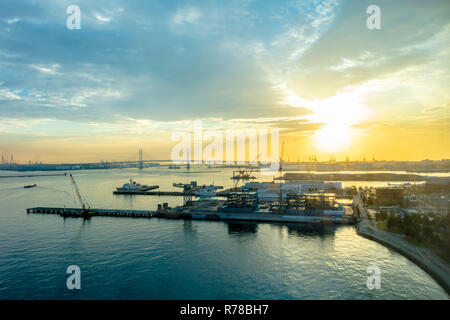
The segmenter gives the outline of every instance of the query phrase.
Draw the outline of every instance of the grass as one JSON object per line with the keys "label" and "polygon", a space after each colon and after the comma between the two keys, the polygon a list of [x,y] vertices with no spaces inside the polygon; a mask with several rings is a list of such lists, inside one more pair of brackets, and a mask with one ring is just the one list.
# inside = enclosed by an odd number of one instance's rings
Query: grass
{"label": "grass", "polygon": [[[450,263],[450,253],[442,249],[436,245],[437,244],[429,239],[420,238],[422,239],[413,238],[405,235],[404,239],[410,243],[414,245],[430,249],[434,251],[438,256],[448,263]],[[377,228],[389,232],[395,233],[400,235],[404,235],[404,232],[398,228],[394,228],[388,229],[386,221],[377,221]]]}
{"label": "grass", "polygon": [[377,221],[377,228],[381,229],[379,230],[390,231],[387,229],[387,225],[386,221]]}
{"label": "grass", "polygon": [[403,230],[400,230],[402,229],[396,227],[394,228],[388,228],[387,223],[387,221],[377,221],[377,228],[378,228],[385,231],[394,233],[402,235],[404,234]]}

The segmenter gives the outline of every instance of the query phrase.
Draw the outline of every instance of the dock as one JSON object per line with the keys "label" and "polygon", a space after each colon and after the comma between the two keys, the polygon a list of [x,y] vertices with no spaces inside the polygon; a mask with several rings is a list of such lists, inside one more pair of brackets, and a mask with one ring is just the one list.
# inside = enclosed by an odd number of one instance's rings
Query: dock
{"label": "dock", "polygon": [[116,209],[92,209],[92,208],[84,210],[80,208],[66,208],[44,207],[36,207],[27,209],[27,214],[54,214],[59,215],[65,217],[81,217],[100,216],[123,217],[148,218],[150,218],[158,213],[155,211],[144,210]]}
{"label": "dock", "polygon": [[68,174],[64,173],[60,173],[62,174],[38,174],[20,175],[16,175],[0,176],[0,178],[27,178],[42,177],[46,177],[61,176],[65,176]]}
{"label": "dock", "polygon": [[183,196],[183,192],[175,191],[113,191],[113,194],[118,195],[116,194],[129,195],[143,195],[162,196]]}
{"label": "dock", "polygon": [[339,219],[335,217],[290,215],[282,214],[275,214],[267,212],[251,212],[245,213],[223,212],[217,211],[217,206],[213,205],[201,206],[190,207],[164,208],[155,211],[147,210],[113,209],[93,209],[69,208],[41,207],[29,208],[26,210],[27,214],[49,214],[58,215],[64,217],[85,218],[105,216],[110,217],[152,218],[155,217],[169,219],[200,220],[234,220],[247,221],[270,222],[286,222],[324,224],[349,224],[349,218]]}
{"label": "dock", "polygon": [[[140,195],[159,196],[182,196],[185,194],[181,191],[113,191],[113,194],[118,195],[118,194],[125,195]],[[216,193],[216,197],[226,197],[229,192],[231,192],[235,191],[234,187],[229,189],[219,191]],[[195,196],[194,193],[193,196]]]}

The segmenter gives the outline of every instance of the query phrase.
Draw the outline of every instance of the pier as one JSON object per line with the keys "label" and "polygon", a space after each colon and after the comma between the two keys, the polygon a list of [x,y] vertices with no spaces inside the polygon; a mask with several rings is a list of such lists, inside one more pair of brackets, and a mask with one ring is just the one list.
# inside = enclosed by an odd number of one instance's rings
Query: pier
{"label": "pier", "polygon": [[[182,196],[185,194],[181,191],[113,191],[113,194],[118,195],[118,194],[125,195],[141,195],[160,196]],[[226,197],[229,192],[235,191],[235,188],[232,188],[228,189],[219,191],[216,193],[216,197]],[[192,195],[195,196],[195,194]]]}
{"label": "pier", "polygon": [[117,217],[146,218],[151,218],[155,217],[169,219],[202,220],[233,220],[248,221],[271,222],[317,223],[320,224],[350,224],[349,217],[342,218],[338,218],[330,216],[296,215],[277,214],[266,212],[252,212],[242,213],[217,211],[218,203],[214,203],[203,205],[195,205],[191,207],[185,207],[169,208],[166,203],[164,206],[159,205],[157,211],[145,210],[115,209],[96,209],[68,208],[46,207],[39,207],[29,208],[26,210],[27,214],[49,214],[58,215],[64,217],[87,218],[98,216]]}
{"label": "pier", "polygon": [[175,191],[113,191],[113,194],[118,195],[116,194],[129,195],[143,195],[162,196],[183,196],[183,192]]}
{"label": "pier", "polygon": [[33,177],[44,177],[61,176],[65,176],[68,174],[64,173],[59,174],[55,173],[56,174],[39,174],[21,175],[16,175],[0,176],[0,178],[16,178]]}
{"label": "pier", "polygon": [[45,207],[37,207],[33,208],[27,208],[27,214],[54,214],[66,217],[83,217],[100,216],[123,217],[147,218],[151,218],[152,216],[158,214],[154,211],[145,210],[115,209],[86,209],[84,210],[80,208],[67,208]]}

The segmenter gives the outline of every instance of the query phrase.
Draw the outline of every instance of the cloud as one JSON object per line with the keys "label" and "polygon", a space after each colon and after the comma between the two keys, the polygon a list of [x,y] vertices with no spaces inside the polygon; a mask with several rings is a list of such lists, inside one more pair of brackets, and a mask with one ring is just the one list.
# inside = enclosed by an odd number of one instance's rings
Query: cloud
{"label": "cloud", "polygon": [[61,67],[59,64],[54,64],[52,65],[47,67],[36,65],[30,65],[31,68],[39,71],[42,73],[47,74],[54,75],[58,74],[57,70]]}
{"label": "cloud", "polygon": [[16,17],[15,18],[9,19],[7,19],[7,23],[9,24],[13,24],[16,23],[20,21],[20,18]]}
{"label": "cloud", "polygon": [[430,1],[425,5],[420,1],[414,0],[405,5],[404,1],[389,1],[381,0],[377,3],[380,7],[382,14],[382,30],[368,30],[365,26],[367,16],[364,11],[370,3],[366,1],[349,1],[343,2],[333,23],[316,41],[305,50],[289,73],[288,87],[295,90],[299,94],[309,99],[330,97],[347,86],[362,84],[367,81],[384,78],[403,70],[432,62],[447,47],[448,35],[436,42],[441,32],[445,31],[449,24],[450,6],[449,2],[438,0]]}
{"label": "cloud", "polygon": [[12,91],[7,88],[4,88],[0,87],[0,101],[11,100],[20,100],[22,99],[17,93]]}
{"label": "cloud", "polygon": [[103,15],[97,14],[95,15],[96,19],[100,22],[98,23],[107,23],[111,21],[111,18],[102,16]]}
{"label": "cloud", "polygon": [[[288,131],[316,130],[321,126],[320,121],[304,121],[310,109],[305,108],[304,101],[327,100],[345,90],[380,87],[376,93],[365,92],[366,102],[374,111],[374,121],[400,122],[404,119],[423,119],[441,112],[427,108],[446,104],[445,88],[447,79],[450,4],[443,0],[421,1],[417,0],[377,1],[382,11],[382,30],[372,31],[366,28],[366,8],[372,2],[364,0],[261,1],[257,0],[232,0],[217,2],[191,1],[189,7],[177,7],[168,1],[78,0],[82,13],[82,30],[68,30],[65,25],[66,3],[62,1],[3,0],[0,4],[0,78],[3,83],[0,87],[0,118],[54,119],[47,126],[57,132],[68,122],[74,123],[73,134],[79,133],[78,127],[93,122],[121,128],[123,119],[141,119],[150,123],[164,123],[217,118],[225,126],[238,119],[261,125],[261,119],[274,119],[263,125],[279,126]],[[280,88],[281,83],[299,99],[284,105],[289,95]]]}
{"label": "cloud", "polygon": [[203,15],[200,9],[195,7],[186,7],[188,8],[183,8],[178,10],[176,14],[171,18],[171,25],[176,27],[178,26],[182,26],[188,24],[192,24],[199,20]]}
{"label": "cloud", "polygon": [[424,113],[432,113],[443,110],[445,108],[443,107],[432,107],[424,109],[421,111]]}

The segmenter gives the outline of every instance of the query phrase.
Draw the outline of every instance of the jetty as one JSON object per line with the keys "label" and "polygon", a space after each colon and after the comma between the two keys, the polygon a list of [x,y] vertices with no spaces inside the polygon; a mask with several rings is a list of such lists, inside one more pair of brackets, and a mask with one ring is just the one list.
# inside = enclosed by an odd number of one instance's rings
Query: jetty
{"label": "jetty", "polygon": [[87,209],[77,208],[68,208],[46,207],[35,207],[27,209],[27,214],[52,214],[59,215],[65,217],[83,217],[100,216],[123,217],[146,218],[151,218],[157,211],[141,210],[119,209],[97,209],[91,208]]}
{"label": "jetty", "polygon": [[183,196],[183,192],[175,191],[113,191],[113,194],[118,195],[118,194],[125,195],[143,195],[162,196]]}
{"label": "jetty", "polygon": [[20,175],[8,175],[0,176],[0,178],[21,178],[38,177],[44,177],[61,176],[65,176],[68,174],[66,173],[56,174],[56,173],[54,174],[38,174]]}
{"label": "jetty", "polygon": [[26,209],[27,214],[49,214],[58,215],[63,217],[88,218],[97,216],[143,218],[151,218],[155,217],[169,219],[202,220],[233,220],[248,221],[271,222],[285,222],[331,224],[350,224],[350,216],[340,218],[331,216],[299,215],[280,214],[274,213],[257,211],[253,212],[244,210],[241,213],[239,209],[223,211],[218,209],[224,201],[218,200],[205,202],[194,202],[190,207],[182,206],[174,208],[170,208],[167,203],[159,204],[157,211],[147,210],[113,209],[75,208],[37,207]]}
{"label": "jetty", "polygon": [[[115,195],[140,195],[159,196],[183,196],[185,192],[179,191],[113,191],[114,196]],[[229,192],[237,191],[236,188],[229,188],[231,189],[222,190],[217,192],[215,196],[218,197],[225,197],[227,196]]]}

